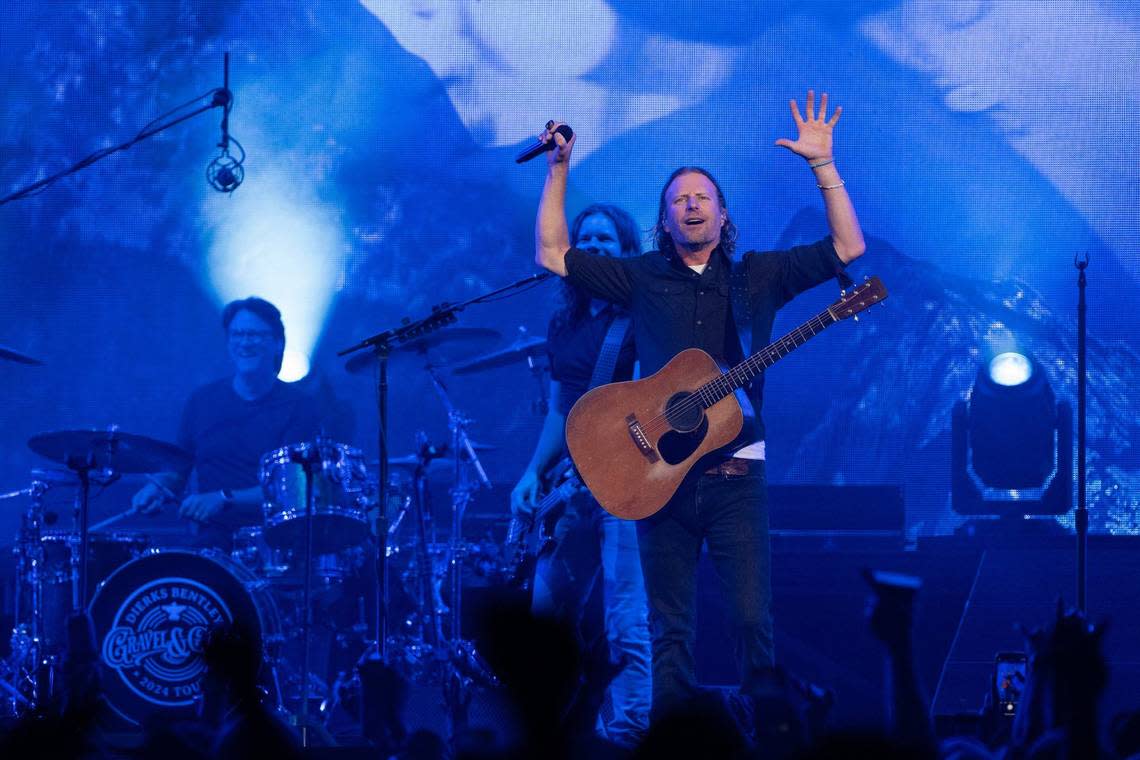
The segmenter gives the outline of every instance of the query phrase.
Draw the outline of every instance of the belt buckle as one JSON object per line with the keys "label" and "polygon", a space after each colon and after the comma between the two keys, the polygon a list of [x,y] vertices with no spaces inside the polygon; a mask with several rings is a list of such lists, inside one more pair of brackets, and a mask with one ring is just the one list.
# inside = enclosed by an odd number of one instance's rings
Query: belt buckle
{"label": "belt buckle", "polygon": [[734,476],[742,476],[748,474],[748,461],[741,458],[733,457],[720,462],[706,470],[706,474],[715,475],[719,475],[727,477]]}

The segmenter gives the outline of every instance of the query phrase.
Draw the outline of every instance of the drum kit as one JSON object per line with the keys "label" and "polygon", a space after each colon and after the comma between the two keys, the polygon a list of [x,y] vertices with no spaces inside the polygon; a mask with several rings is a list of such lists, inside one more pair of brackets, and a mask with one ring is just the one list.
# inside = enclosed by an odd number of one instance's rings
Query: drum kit
{"label": "drum kit", "polygon": [[[385,489],[361,450],[323,438],[286,445],[261,456],[262,523],[236,529],[230,550],[157,545],[141,532],[112,529],[114,523],[135,513],[130,509],[90,526],[88,519],[92,485],[103,487],[126,475],[154,476],[191,468],[191,456],[170,443],[118,430],[62,430],[38,434],[27,442],[32,451],[64,468],[33,470],[30,486],[0,496],[26,502],[16,546],[16,584],[10,654],[0,662],[0,695],[7,715],[21,715],[57,697],[73,612],[87,611],[93,624],[105,699],[128,731],[154,716],[192,716],[200,709],[203,685],[202,647],[211,628],[238,624],[261,645],[266,700],[303,729],[319,725],[331,731],[338,714],[346,724],[362,690],[355,666],[370,657],[382,659],[414,682],[435,684],[446,691],[493,685],[495,681],[461,631],[463,583],[474,572],[493,581],[508,576],[502,541],[464,541],[463,516],[476,490],[491,485],[477,455],[484,447],[467,437],[468,418],[451,403],[440,368],[427,361],[425,368],[448,415],[451,438],[447,446],[432,447],[420,433],[415,454],[387,457]],[[449,365],[453,373],[474,372],[525,360],[539,378],[545,341],[524,336],[507,347]],[[424,354],[445,342],[484,346],[498,332],[445,329],[405,343],[400,349]],[[434,518],[427,481],[448,472],[451,500],[450,525],[441,531]],[[56,488],[73,495],[73,530],[59,530],[45,497]],[[349,371],[371,371],[367,358],[348,365]]]}

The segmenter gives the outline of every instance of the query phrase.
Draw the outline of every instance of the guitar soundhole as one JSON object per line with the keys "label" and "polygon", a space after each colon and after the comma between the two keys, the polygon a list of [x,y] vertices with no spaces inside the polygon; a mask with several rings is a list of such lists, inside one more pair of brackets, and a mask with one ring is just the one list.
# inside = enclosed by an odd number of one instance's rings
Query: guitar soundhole
{"label": "guitar soundhole", "polygon": [[693,394],[686,392],[681,392],[673,395],[666,403],[665,416],[672,429],[681,433],[689,433],[698,429],[704,419],[704,411],[701,405],[693,398]]}

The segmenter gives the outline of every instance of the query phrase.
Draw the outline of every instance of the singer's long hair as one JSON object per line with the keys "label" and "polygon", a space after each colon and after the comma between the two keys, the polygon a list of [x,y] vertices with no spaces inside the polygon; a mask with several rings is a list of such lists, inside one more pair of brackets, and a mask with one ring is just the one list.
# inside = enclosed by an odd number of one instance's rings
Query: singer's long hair
{"label": "singer's long hair", "polygon": [[658,250],[663,253],[676,253],[675,244],[665,227],[666,209],[666,192],[676,178],[685,174],[697,173],[704,176],[711,182],[716,190],[719,203],[725,214],[725,221],[721,229],[720,247],[729,258],[734,255],[738,231],[730,216],[723,192],[719,184],[709,171],[697,166],[682,166],[672,173],[662,187],[660,194],[657,221],[653,231],[654,242]]}
{"label": "singer's long hair", "polygon": [[[622,257],[632,257],[642,254],[641,233],[634,219],[627,211],[613,204],[595,203],[582,210],[575,218],[571,226],[571,245],[577,245],[582,225],[587,218],[596,214],[600,214],[610,219],[616,229]],[[587,292],[570,284],[567,279],[563,278],[563,306],[555,316],[554,321],[556,330],[576,326],[587,315],[591,298]]]}

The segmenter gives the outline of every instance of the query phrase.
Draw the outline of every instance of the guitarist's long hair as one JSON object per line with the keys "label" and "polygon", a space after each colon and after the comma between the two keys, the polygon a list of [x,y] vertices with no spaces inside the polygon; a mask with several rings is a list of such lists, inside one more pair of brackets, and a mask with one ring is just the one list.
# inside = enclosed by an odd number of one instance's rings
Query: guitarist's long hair
{"label": "guitarist's long hair", "polygon": [[716,179],[706,169],[696,166],[682,166],[673,172],[663,186],[660,193],[657,221],[653,231],[654,243],[660,253],[675,253],[675,244],[665,227],[666,209],[666,193],[673,181],[680,176],[694,173],[702,175],[710,181],[716,190],[719,204],[725,212],[726,220],[721,229],[721,236],[719,246],[730,259],[734,255],[738,231],[729,213],[722,189]]}
{"label": "guitarist's long hair", "polygon": [[[570,237],[572,245],[577,245],[582,225],[586,218],[596,214],[600,214],[610,219],[616,229],[622,257],[638,256],[642,253],[641,234],[634,219],[627,211],[613,204],[595,203],[582,210],[575,218],[572,224]],[[563,307],[554,316],[555,331],[577,325],[588,313],[590,296],[587,292],[570,284],[567,278],[562,278]]]}

